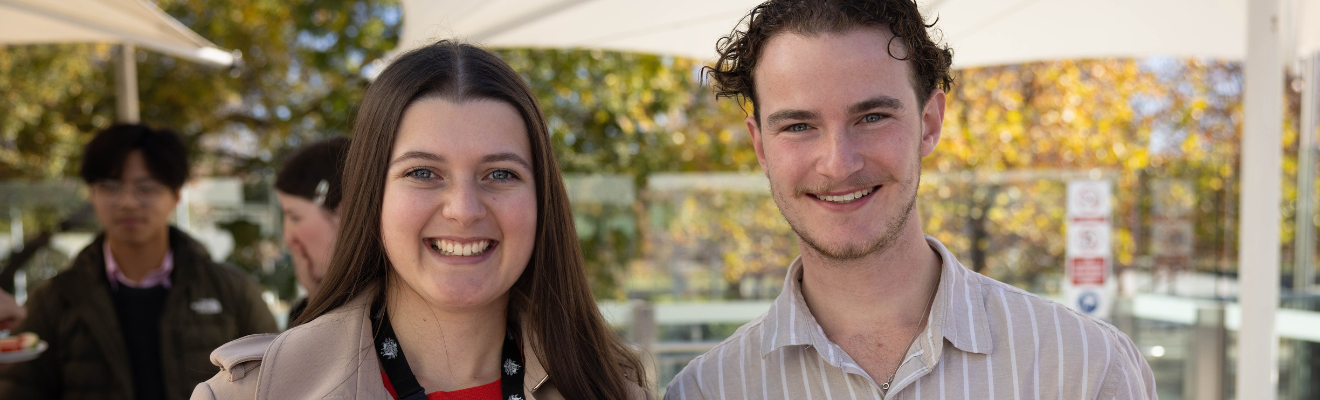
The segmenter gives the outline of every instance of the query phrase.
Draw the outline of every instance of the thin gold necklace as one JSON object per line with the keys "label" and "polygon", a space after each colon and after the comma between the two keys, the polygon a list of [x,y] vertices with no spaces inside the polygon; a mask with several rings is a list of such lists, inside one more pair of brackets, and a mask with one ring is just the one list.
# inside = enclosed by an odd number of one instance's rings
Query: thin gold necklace
{"label": "thin gold necklace", "polygon": [[895,366],[894,370],[888,378],[886,382],[881,385],[881,389],[887,392],[889,390],[898,370],[904,362],[906,358],[906,352],[911,348],[922,329],[924,323],[927,319],[933,302],[933,298],[938,290],[938,287],[933,290],[928,300],[924,312],[923,310],[922,318],[909,341],[909,343],[904,349],[903,358],[897,366]]}

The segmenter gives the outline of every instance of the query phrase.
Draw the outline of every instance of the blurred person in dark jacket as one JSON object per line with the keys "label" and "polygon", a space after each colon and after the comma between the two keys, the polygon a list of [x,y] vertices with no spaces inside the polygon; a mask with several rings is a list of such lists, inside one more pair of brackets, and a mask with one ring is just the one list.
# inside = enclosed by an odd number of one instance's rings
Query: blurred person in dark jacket
{"label": "blurred person in dark jacket", "polygon": [[342,163],[348,148],[349,140],[345,138],[335,138],[314,143],[299,150],[290,157],[276,177],[275,186],[283,214],[283,237],[293,262],[298,283],[307,293],[307,297],[296,301],[288,314],[288,321],[295,321],[307,304],[307,299],[315,295],[332,257],[339,220],[337,209],[341,200]]}
{"label": "blurred person in dark jacket", "polygon": [[51,344],[49,349],[35,360],[0,368],[0,399],[185,399],[193,388],[219,371],[209,361],[209,352],[228,341],[251,334],[274,332],[278,329],[255,280],[233,267],[216,263],[200,243],[169,224],[170,215],[180,201],[180,191],[189,174],[187,151],[179,137],[169,130],[156,130],[140,125],[116,125],[98,133],[85,149],[80,174],[89,186],[90,200],[104,232],[78,254],[69,268],[35,288],[26,302],[28,317],[16,330],[34,332]]}

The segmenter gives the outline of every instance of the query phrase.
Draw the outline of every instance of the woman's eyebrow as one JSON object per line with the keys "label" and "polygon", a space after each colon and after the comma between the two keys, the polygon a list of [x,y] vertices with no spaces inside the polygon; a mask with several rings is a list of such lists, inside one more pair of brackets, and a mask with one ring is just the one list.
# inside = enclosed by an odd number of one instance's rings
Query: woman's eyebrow
{"label": "woman's eyebrow", "polygon": [[492,154],[483,157],[480,161],[482,163],[490,163],[506,161],[516,163],[529,170],[533,169],[528,161],[527,161],[522,157],[514,153],[508,152]]}
{"label": "woman's eyebrow", "polygon": [[399,162],[411,159],[421,159],[441,163],[445,163],[446,159],[440,155],[419,151],[409,151],[390,162],[389,167],[391,167]]}

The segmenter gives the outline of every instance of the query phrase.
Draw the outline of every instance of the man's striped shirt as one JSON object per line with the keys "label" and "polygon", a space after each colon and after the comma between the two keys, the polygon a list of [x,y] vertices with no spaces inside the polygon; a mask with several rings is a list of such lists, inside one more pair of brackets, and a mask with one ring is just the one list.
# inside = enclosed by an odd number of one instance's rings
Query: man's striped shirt
{"label": "man's striped shirt", "polygon": [[927,235],[927,243],[942,256],[942,274],[926,327],[906,354],[888,393],[836,344],[828,339],[810,312],[800,292],[801,258],[792,263],[783,290],[766,314],[738,329],[733,335],[707,353],[693,360],[668,386],[665,400],[732,399],[804,399],[813,400],[883,399],[1156,399],[1153,373],[1129,338],[1112,326],[1042,298],[968,270],[938,241]]}

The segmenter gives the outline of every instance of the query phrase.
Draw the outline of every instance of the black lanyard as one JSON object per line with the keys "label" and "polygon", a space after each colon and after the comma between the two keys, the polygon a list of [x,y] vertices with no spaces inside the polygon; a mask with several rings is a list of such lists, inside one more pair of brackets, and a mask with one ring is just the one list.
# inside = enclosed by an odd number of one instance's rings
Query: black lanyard
{"label": "black lanyard", "polygon": [[[386,374],[399,400],[427,400],[427,394],[417,381],[408,364],[402,348],[399,344],[384,308],[378,308],[372,319],[376,352]],[[524,400],[523,387],[525,368],[515,333],[515,326],[511,325],[506,330],[500,366],[501,376],[502,400]]]}

